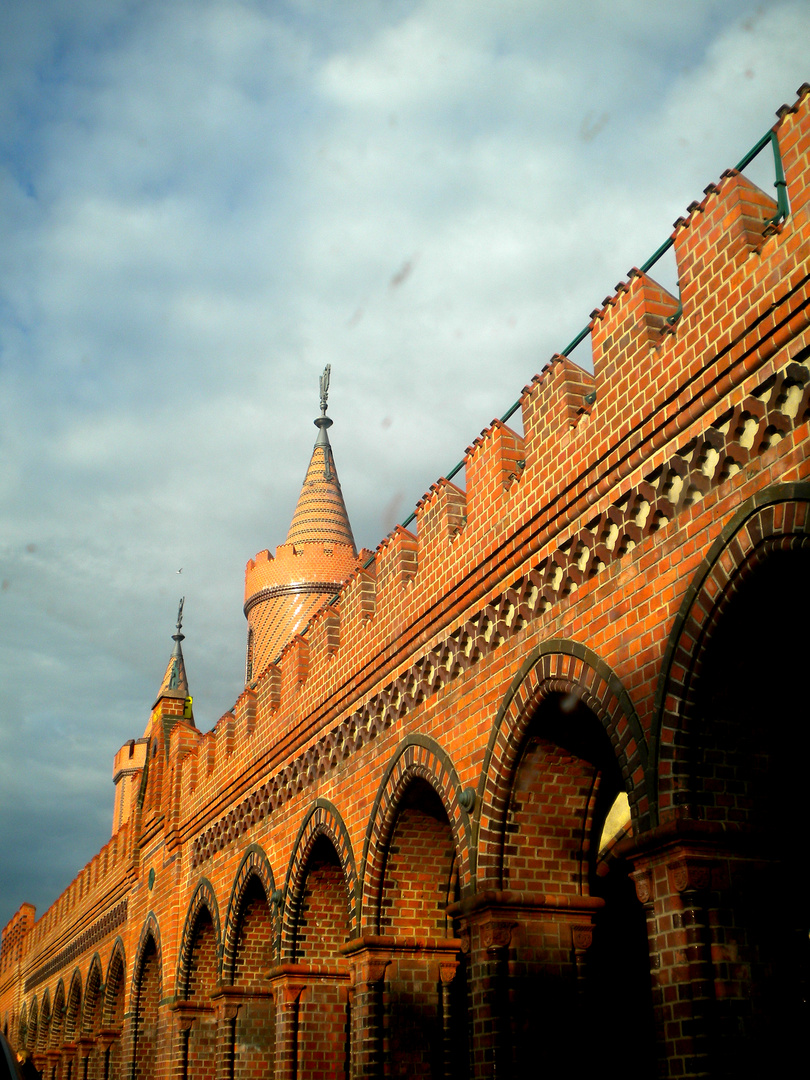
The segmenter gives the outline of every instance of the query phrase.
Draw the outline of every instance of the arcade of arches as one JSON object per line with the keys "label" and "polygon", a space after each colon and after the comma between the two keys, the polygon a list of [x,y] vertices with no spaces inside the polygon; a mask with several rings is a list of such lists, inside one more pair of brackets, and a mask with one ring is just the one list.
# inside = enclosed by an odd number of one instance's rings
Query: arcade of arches
{"label": "arcade of arches", "polygon": [[[173,995],[164,986],[173,960],[164,954],[161,929],[150,917],[132,958],[116,943],[106,973],[95,955],[84,984],[80,973],[22,1004],[18,1036],[49,1078],[67,1080],[162,1076],[169,1060],[177,1077],[289,1078],[530,1076],[539,1069],[585,1075],[611,1064],[629,1077],[650,1077],[656,1070],[656,1031],[686,1014],[704,1033],[692,1046],[717,1075],[753,1075],[774,1059],[773,1031],[778,1030],[785,1063],[793,1059],[806,1022],[808,909],[794,908],[787,923],[781,912],[783,895],[806,896],[799,851],[807,812],[800,779],[807,737],[802,690],[793,676],[810,645],[807,623],[794,618],[810,604],[810,534],[768,539],[729,576],[681,682],[685,713],[671,737],[661,716],[661,744],[674,749],[656,765],[678,792],[678,813],[635,839],[638,817],[623,812],[633,722],[622,687],[586,649],[532,654],[492,732],[473,808],[441,747],[422,737],[405,740],[378,793],[361,852],[351,842],[338,809],[322,799],[310,810],[288,867],[273,867],[257,844],[243,857],[228,894],[201,880],[186,910]],[[685,608],[669,642],[672,661],[692,622]],[[281,900],[274,876],[287,874],[286,893]],[[728,1067],[718,1070],[719,1045]]]}

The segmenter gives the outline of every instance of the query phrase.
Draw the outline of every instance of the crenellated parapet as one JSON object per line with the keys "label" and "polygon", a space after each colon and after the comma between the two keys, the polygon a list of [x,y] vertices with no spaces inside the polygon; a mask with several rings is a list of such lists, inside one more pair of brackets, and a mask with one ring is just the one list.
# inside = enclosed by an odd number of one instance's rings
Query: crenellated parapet
{"label": "crenellated parapet", "polygon": [[[362,731],[436,687],[531,620],[549,616],[655,532],[662,529],[805,420],[809,369],[798,344],[808,327],[807,272],[810,230],[805,192],[808,177],[795,158],[806,153],[807,93],[783,115],[778,131],[787,123],[783,154],[791,212],[785,223],[773,223],[777,204],[737,172],[729,170],[676,225],[673,239],[681,283],[680,298],[669,294],[649,273],[635,269],[592,316],[593,376],[565,356],[555,356],[522,393],[523,436],[496,420],[466,450],[463,487],[439,479],[417,505],[414,532],[398,526],[378,547],[370,564],[354,569],[334,602],[320,611],[308,627],[282,650],[276,665],[256,681],[256,727],[237,726],[236,739],[251,739],[244,752],[271,759],[280,737],[287,762],[294,745],[348,745],[330,719],[351,714]],[[780,352],[788,327],[794,344],[790,355]]]}

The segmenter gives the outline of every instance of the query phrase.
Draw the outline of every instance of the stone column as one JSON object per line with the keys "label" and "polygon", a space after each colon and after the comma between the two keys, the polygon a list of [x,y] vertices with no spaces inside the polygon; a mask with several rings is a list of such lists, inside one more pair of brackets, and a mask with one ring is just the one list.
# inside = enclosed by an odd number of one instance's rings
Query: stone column
{"label": "stone column", "polygon": [[578,993],[581,1000],[585,1000],[587,995],[586,954],[593,941],[593,925],[589,923],[580,925],[574,924],[572,928],[572,941]]}
{"label": "stone column", "polygon": [[208,1003],[194,1000],[181,1000],[173,1003],[170,1007],[175,1014],[177,1023],[177,1038],[172,1075],[176,1080],[189,1080],[189,1044],[191,1029],[200,1016],[212,1013],[212,1007]]}
{"label": "stone column", "polygon": [[77,1080],[75,1069],[76,1069],[77,1047],[75,1043],[64,1043],[61,1049],[61,1077],[65,1080]]}
{"label": "stone column", "polygon": [[276,1037],[275,1066],[276,1080],[296,1080],[298,1069],[298,1020],[300,999],[306,987],[305,981],[283,974],[272,976],[271,986],[276,1008]]}
{"label": "stone column", "polygon": [[351,964],[353,975],[350,1026],[351,1039],[350,1068],[351,1080],[379,1080],[383,1075],[384,1056],[384,1018],[383,997],[384,981],[386,970],[392,959],[390,948],[394,943],[393,938],[365,936],[351,941],[340,950]]}
{"label": "stone column", "polygon": [[121,1033],[121,1029],[113,1028],[103,1028],[98,1033],[96,1039],[96,1043],[101,1054],[102,1067],[100,1071],[101,1080],[110,1080],[111,1071],[110,1062],[113,1044],[120,1039]]}
{"label": "stone column", "polygon": [[686,1063],[687,1075],[698,1077],[711,1076],[710,1057],[710,1033],[712,1026],[711,1010],[714,997],[713,979],[706,895],[710,884],[711,870],[708,861],[688,858],[680,858],[668,867],[670,880],[681,901],[680,923],[684,940],[683,956],[686,966],[676,968],[673,973],[680,1001],[684,1004],[688,1001],[692,1017],[681,1021],[681,1031],[691,1042],[691,1053]]}
{"label": "stone column", "polygon": [[44,1056],[45,1058],[45,1065],[42,1071],[44,1080],[60,1080],[61,1050],[52,1049],[47,1051]]}
{"label": "stone column", "polygon": [[452,1080],[453,1068],[452,1020],[450,987],[458,968],[458,962],[444,962],[439,964],[441,991],[442,1027],[443,1033],[443,1075],[446,1080]]}
{"label": "stone column", "polygon": [[550,1075],[560,1072],[564,1044],[570,1043],[583,1018],[582,990],[585,951],[591,940],[593,915],[605,903],[599,898],[575,895],[557,895],[501,890],[481,893],[448,907],[448,914],[457,919],[462,928],[462,949],[470,955],[469,984],[472,1060],[470,1069],[475,1080],[504,1080],[521,1077],[533,1067],[538,1039],[544,1040],[544,1062]]}
{"label": "stone column", "polygon": [[82,1036],[77,1041],[77,1080],[91,1080],[90,1075],[90,1060],[96,1046],[95,1039],[89,1036]]}
{"label": "stone column", "polygon": [[221,986],[209,995],[215,1011],[217,1023],[217,1048],[216,1075],[219,1080],[233,1080],[234,1076],[235,1037],[236,1021],[239,1011],[249,993],[241,988]]}
{"label": "stone column", "polygon": [[[709,894],[717,853],[711,846],[707,828],[702,836],[696,826],[678,822],[634,840],[635,851],[629,851],[635,866],[632,875],[647,921],[656,1039],[662,1076],[689,1080],[712,1075],[711,1044],[714,1027],[714,977],[709,928]],[[691,840],[682,835],[690,829],[699,834]]]}

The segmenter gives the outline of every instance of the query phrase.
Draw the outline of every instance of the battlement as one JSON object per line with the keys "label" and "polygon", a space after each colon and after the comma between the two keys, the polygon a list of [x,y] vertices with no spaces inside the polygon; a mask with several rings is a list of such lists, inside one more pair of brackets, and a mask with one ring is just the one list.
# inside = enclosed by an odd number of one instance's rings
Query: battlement
{"label": "battlement", "polygon": [[[308,627],[287,642],[276,662],[258,672],[248,709],[239,703],[206,744],[207,768],[235,782],[248,761],[287,762],[327,735],[331,721],[350,709],[360,716],[375,695],[390,695],[405,657],[435,651],[436,636],[451,643],[456,662],[466,664],[525,614],[533,617],[597,582],[601,572],[739,468],[748,452],[739,432],[756,420],[760,439],[778,437],[805,414],[795,400],[793,416],[772,405],[766,386],[784,379],[794,355],[780,353],[780,344],[810,323],[806,303],[810,224],[806,195],[810,112],[808,88],[802,88],[797,105],[783,111],[777,128],[792,209],[786,221],[775,223],[776,203],[735,170],[728,171],[675,223],[673,238],[680,279],[680,299],[670,294],[648,273],[634,268],[590,318],[594,373],[557,354],[521,393],[523,436],[496,419],[466,448],[464,489],[441,477],[417,503],[414,531],[398,526],[378,546],[371,560],[353,568],[336,601],[314,614]],[[248,564],[246,596],[284,559],[296,558],[283,544],[274,559],[264,551]],[[215,790],[200,781],[200,768],[185,819],[196,821]],[[807,365],[799,365],[793,398],[804,393]],[[774,330],[765,346],[750,327]],[[729,420],[727,400],[730,394],[741,411]]]}
{"label": "battlement", "polygon": [[[91,859],[50,907],[36,921],[34,905],[23,904],[3,932],[3,949],[8,938],[19,961],[25,958],[29,967],[39,965],[39,957],[48,958],[51,967],[57,970],[64,950],[76,953],[81,936],[93,938],[114,928],[114,919],[107,910],[111,896],[117,897],[125,893],[128,880],[135,875],[133,842],[134,833],[126,823],[99,852]],[[115,917],[124,921],[126,903]]]}

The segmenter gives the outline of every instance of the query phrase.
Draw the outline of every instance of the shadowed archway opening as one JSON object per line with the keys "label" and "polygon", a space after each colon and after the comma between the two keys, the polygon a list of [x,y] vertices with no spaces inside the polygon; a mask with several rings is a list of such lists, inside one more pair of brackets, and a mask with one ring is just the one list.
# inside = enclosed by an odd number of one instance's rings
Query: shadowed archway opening
{"label": "shadowed archway opening", "polygon": [[810,549],[796,540],[750,558],[731,582],[721,603],[717,625],[701,656],[688,735],[689,780],[697,813],[723,829],[732,842],[733,854],[714,876],[707,904],[721,913],[712,932],[716,993],[713,1005],[720,1075],[746,1076],[789,1073],[804,1051],[805,1032],[810,1024],[807,977],[810,970],[810,908],[806,849],[808,825],[806,769],[810,745],[806,667],[810,651]]}
{"label": "shadowed archway opening", "polygon": [[35,1050],[43,1052],[48,1049],[50,1039],[51,1013],[50,998],[47,990],[43,998],[39,1023],[36,1031]]}
{"label": "shadowed archway opening", "polygon": [[[610,738],[595,714],[574,691],[548,693],[539,703],[527,727],[512,779],[503,838],[502,885],[521,911],[507,954],[489,974],[510,996],[501,1006],[509,1018],[512,1074],[529,1076],[537,1063],[537,1037],[541,1031],[553,1036],[544,1041],[542,1060],[551,1075],[564,1075],[570,1068],[571,1047],[577,1046],[577,1060],[582,1069],[612,1067],[629,1077],[646,1077],[654,1073],[652,1012],[646,924],[625,865],[605,858],[613,833],[622,836],[631,830],[622,776]],[[628,1015],[632,1015],[635,1035],[629,1047],[624,1033]],[[610,813],[619,810],[619,821],[605,827]]]}
{"label": "shadowed archway opening", "polygon": [[301,1002],[298,1035],[301,1067],[316,1068],[322,1080],[345,1080],[350,1070],[350,1024],[348,990],[348,968],[340,952],[349,935],[349,905],[347,884],[337,851],[328,837],[321,833],[314,840],[307,858],[294,933],[294,962],[307,970],[322,973],[311,981]]}
{"label": "shadowed archway opening", "polygon": [[31,1052],[35,1050],[37,1045],[38,1031],[38,1006],[36,998],[34,998],[31,1005],[30,1011],[28,1016],[26,1040],[24,1046]]}
{"label": "shadowed archway opening", "polygon": [[409,782],[398,803],[396,816],[385,854],[378,918],[379,935],[393,938],[401,950],[386,972],[386,1009],[388,1016],[387,1056],[395,1076],[466,1076],[468,1071],[466,976],[466,959],[458,950],[458,931],[446,907],[459,899],[459,865],[452,829],[444,804],[432,784],[417,776]]}
{"label": "shadowed archway opening", "polygon": [[121,1040],[124,1018],[125,984],[125,973],[126,967],[123,952],[120,947],[116,947],[109,964],[106,984],[104,988],[104,997],[102,1015],[102,1027],[108,1033],[101,1050],[99,1069],[99,1076],[105,1080],[121,1080],[123,1073],[123,1058]]}
{"label": "shadowed archway opening", "polygon": [[186,1076],[191,1077],[213,1075],[216,1067],[216,1023],[211,997],[217,983],[217,934],[208,906],[202,905],[197,913],[191,933],[188,966],[185,974],[183,996],[199,1010],[191,1027],[183,1036],[186,1042],[181,1055],[186,1059]]}
{"label": "shadowed archway opening", "polygon": [[155,939],[150,933],[142,951],[135,983],[135,996],[133,1022],[133,1059],[132,1080],[154,1080],[158,1075],[159,1061],[162,1049],[160,1035],[159,1008],[161,989],[160,959]]}
{"label": "shadowed archway opening", "polygon": [[260,877],[254,873],[249,876],[243,891],[237,916],[233,965],[233,985],[243,991],[245,995],[234,1023],[234,1080],[250,1080],[257,1076],[273,1076],[275,1072],[275,1009],[266,976],[273,963],[273,919],[269,900]]}
{"label": "shadowed archway opening", "polygon": [[97,1043],[102,1024],[102,1012],[103,1002],[101,990],[102,982],[102,969],[97,955],[92,962],[88,975],[80,1024],[82,1038],[92,1038],[94,1042],[93,1048],[83,1061],[80,1073],[82,1080],[96,1080],[103,1077],[103,1071],[100,1067],[103,1062],[103,1051]]}

